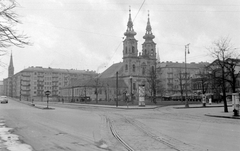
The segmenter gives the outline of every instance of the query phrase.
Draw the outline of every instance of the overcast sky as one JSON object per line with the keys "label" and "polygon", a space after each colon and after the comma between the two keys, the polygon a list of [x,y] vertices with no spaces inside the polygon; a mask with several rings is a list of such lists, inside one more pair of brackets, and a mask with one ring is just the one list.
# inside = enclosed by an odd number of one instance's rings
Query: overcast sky
{"label": "overcast sky", "polygon": [[18,26],[18,29],[28,35],[32,45],[24,48],[11,47],[8,54],[0,58],[0,60],[5,66],[0,69],[0,79],[7,77],[11,49],[13,53],[13,61],[16,73],[31,66],[37,66],[68,69],[88,70],[93,70],[101,72],[114,63],[122,62],[122,43],[127,24],[129,13],[129,6],[131,6],[132,18],[134,21],[134,30],[138,33],[135,37],[138,41],[138,51],[141,52],[142,48],[143,39],[146,29],[148,9],[150,13],[150,20],[153,32],[159,53],[161,61],[173,61],[184,62],[184,46],[190,42],[190,54],[187,55],[187,62],[197,62],[206,61],[210,62],[214,59],[209,56],[209,51],[205,48],[211,46],[212,42],[222,37],[227,37],[231,38],[231,42],[235,47],[240,48],[240,0],[197,0],[134,0],[17,0],[19,5],[15,10],[20,16],[22,24]]}

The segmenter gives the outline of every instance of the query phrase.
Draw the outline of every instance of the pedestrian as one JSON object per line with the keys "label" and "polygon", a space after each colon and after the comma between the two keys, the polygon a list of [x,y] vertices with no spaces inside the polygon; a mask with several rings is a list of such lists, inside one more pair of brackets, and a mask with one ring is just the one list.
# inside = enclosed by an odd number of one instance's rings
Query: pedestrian
{"label": "pedestrian", "polygon": [[203,107],[206,107],[206,95],[204,94],[202,98]]}
{"label": "pedestrian", "polygon": [[209,102],[210,106],[212,102],[212,97],[210,95]]}

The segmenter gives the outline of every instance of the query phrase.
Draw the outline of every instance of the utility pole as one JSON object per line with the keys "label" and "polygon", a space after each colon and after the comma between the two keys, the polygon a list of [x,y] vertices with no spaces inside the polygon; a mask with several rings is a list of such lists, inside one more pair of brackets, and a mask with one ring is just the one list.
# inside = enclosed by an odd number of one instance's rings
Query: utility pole
{"label": "utility pole", "polygon": [[132,93],[132,82],[133,84],[132,80],[132,76],[130,76],[130,100],[133,104]]}
{"label": "utility pole", "polygon": [[[190,52],[189,51],[189,45],[191,44],[187,44],[186,46],[185,44],[185,89],[186,94],[185,101],[185,107],[189,108],[187,107],[189,107],[187,96],[188,98],[187,91],[187,61],[186,57],[187,53],[189,54]],[[188,49],[188,52],[186,52],[187,51]]]}
{"label": "utility pole", "polygon": [[20,96],[19,100],[21,101],[22,93],[22,75],[20,73]]}
{"label": "utility pole", "polygon": [[118,107],[118,72],[116,72],[116,107]]}
{"label": "utility pole", "polygon": [[72,87],[72,98],[71,102],[75,101],[74,100],[74,87]]}

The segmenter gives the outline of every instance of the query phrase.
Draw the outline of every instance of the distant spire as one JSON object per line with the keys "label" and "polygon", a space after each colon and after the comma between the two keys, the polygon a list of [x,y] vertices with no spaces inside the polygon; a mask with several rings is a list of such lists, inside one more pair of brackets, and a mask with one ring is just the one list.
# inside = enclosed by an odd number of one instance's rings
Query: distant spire
{"label": "distant spire", "polygon": [[148,10],[148,19],[146,28],[146,32],[144,36],[142,37],[146,40],[151,40],[155,38],[155,37],[152,33],[152,28],[150,23],[150,19],[149,15],[150,17],[149,12]]}
{"label": "distant spire", "polygon": [[148,9],[148,20],[146,30],[147,33],[152,34],[152,31],[151,33],[152,29],[150,24],[149,11]]}
{"label": "distant spire", "polygon": [[10,77],[14,75],[14,68],[13,63],[12,50],[11,52],[10,61],[8,69],[8,77]]}
{"label": "distant spire", "polygon": [[132,36],[136,35],[136,33],[133,28],[133,23],[131,17],[131,8],[129,5],[129,17],[127,25],[127,29],[125,33],[123,34],[126,36]]}
{"label": "distant spire", "polygon": [[13,67],[13,61],[12,56],[12,52],[11,50],[10,62],[9,66],[12,67]]}
{"label": "distant spire", "polygon": [[127,23],[128,29],[126,29],[131,31],[133,26],[133,23],[131,17],[131,7],[129,5],[129,18],[128,25]]}

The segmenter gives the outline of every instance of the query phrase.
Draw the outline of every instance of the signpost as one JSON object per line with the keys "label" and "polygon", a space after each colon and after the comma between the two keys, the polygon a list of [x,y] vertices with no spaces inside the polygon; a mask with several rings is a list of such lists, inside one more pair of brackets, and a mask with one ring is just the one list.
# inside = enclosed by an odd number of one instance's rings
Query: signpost
{"label": "signpost", "polygon": [[51,93],[51,92],[47,90],[46,92],[45,90],[45,94],[47,97],[47,107],[48,109],[49,96]]}

